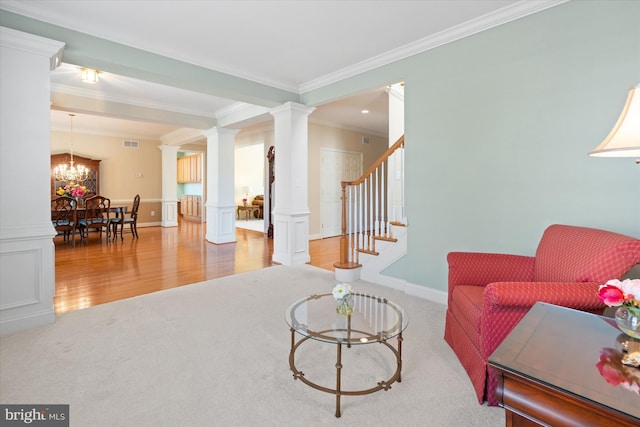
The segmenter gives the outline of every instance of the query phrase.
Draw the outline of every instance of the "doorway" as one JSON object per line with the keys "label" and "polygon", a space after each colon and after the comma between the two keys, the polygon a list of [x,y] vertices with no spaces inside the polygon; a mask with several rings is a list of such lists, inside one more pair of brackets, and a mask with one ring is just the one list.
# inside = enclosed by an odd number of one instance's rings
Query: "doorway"
{"label": "doorway", "polygon": [[323,148],[321,151],[321,221],[322,226],[321,237],[324,238],[337,236],[342,233],[342,218],[341,181],[351,181],[361,177],[363,170],[363,154],[361,153],[343,151]]}
{"label": "doorway", "polygon": [[235,224],[236,228],[241,228],[263,232],[265,231],[264,218],[264,209],[259,209],[241,212],[241,206],[245,204],[252,206],[264,206],[265,183],[265,160],[264,141],[254,141],[253,143],[235,147],[234,162],[234,199],[239,207],[236,212],[236,220]]}

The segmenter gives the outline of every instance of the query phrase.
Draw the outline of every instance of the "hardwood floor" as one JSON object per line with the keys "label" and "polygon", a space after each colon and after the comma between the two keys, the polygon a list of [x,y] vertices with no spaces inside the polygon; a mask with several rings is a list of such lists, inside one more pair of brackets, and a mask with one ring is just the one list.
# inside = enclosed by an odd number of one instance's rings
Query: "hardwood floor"
{"label": "hardwood floor", "polygon": [[[89,244],[76,244],[75,248],[63,241],[62,235],[55,238],[55,277],[56,287],[54,301],[55,312],[59,314],[100,304],[234,274],[268,267],[272,265],[273,241],[263,233],[236,228],[237,242],[219,245],[205,241],[205,224],[182,220],[178,227],[165,228],[159,227],[138,228],[139,239],[135,239],[131,234],[124,234],[124,242],[118,237],[114,243],[108,243],[96,233],[91,235]],[[333,265],[339,258],[339,237],[309,241],[311,265],[334,271]]]}

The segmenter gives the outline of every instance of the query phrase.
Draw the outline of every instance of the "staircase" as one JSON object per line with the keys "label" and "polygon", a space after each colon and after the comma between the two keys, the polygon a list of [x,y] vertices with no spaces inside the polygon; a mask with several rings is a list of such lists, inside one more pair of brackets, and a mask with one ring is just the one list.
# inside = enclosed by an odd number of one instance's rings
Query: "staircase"
{"label": "staircase", "polygon": [[407,249],[407,222],[404,213],[404,136],[402,136],[356,181],[342,181],[342,230],[340,242],[340,260],[334,264],[336,281],[349,282],[360,279],[393,287],[393,279],[382,275],[381,272],[405,254]]}

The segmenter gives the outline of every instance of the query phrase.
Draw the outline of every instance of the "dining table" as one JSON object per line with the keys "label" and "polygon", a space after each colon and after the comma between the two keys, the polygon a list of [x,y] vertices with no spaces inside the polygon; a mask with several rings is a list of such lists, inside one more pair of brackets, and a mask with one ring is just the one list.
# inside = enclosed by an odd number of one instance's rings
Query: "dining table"
{"label": "dining table", "polygon": [[[128,206],[111,206],[109,209],[109,219],[111,218],[111,214],[115,214],[115,218],[120,218],[120,217],[124,218],[128,210]],[[80,220],[84,219],[86,211],[86,207],[77,207],[76,210],[76,214],[75,223],[78,224]],[[117,223],[112,223],[114,224],[109,224],[109,227],[113,227],[114,237],[116,232]],[[110,235],[112,231],[107,227],[107,241],[109,241]],[[53,213],[52,216],[53,219]]]}
{"label": "dining table", "polygon": [[[116,218],[124,217],[127,211],[127,206],[111,206],[109,209],[109,214],[108,219],[111,219],[110,214],[114,213]],[[107,235],[106,240],[108,243],[112,231],[114,234],[114,240],[117,228],[117,223],[114,222],[113,224],[109,222],[107,229]],[[76,223],[80,223],[78,222],[85,217],[86,208],[82,207],[78,207],[76,210]],[[110,228],[113,227],[113,230]]]}
{"label": "dining table", "polygon": [[[115,213],[115,217],[118,218],[120,214],[121,215],[122,215],[126,214],[128,207],[126,206],[111,206],[109,209],[109,213]],[[76,210],[76,216],[78,220],[84,218],[84,215],[86,211],[86,208],[82,207],[78,207]]]}

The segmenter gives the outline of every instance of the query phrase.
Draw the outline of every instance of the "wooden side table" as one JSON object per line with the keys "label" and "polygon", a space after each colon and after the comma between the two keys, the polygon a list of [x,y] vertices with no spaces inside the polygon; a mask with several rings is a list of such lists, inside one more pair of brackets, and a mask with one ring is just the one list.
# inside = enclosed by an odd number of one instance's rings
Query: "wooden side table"
{"label": "wooden side table", "polygon": [[240,219],[240,212],[243,211],[245,212],[245,220],[249,220],[250,215],[253,215],[253,212],[258,211],[259,214],[260,206],[254,205],[238,205],[237,208],[237,219]]}
{"label": "wooden side table", "polygon": [[513,426],[640,426],[640,395],[637,390],[639,382],[637,368],[621,365],[624,350],[640,345],[640,341],[627,336],[618,329],[613,319],[553,305],[538,302],[529,312],[489,358],[489,365],[498,371],[501,381],[495,393],[506,412],[506,426]]}

